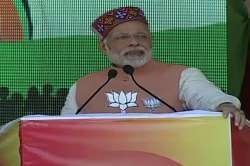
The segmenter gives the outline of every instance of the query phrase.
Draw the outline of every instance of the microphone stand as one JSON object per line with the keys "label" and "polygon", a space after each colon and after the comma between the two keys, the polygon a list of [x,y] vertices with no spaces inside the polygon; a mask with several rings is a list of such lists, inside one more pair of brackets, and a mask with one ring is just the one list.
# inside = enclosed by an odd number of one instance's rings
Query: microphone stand
{"label": "microphone stand", "polygon": [[113,69],[110,69],[108,73],[108,79],[94,92],[88,99],[81,107],[77,109],[76,113],[75,113],[76,115],[79,114],[79,113],[89,102],[105,85],[112,79],[116,77],[117,73],[117,71]]}
{"label": "microphone stand", "polygon": [[138,84],[133,75],[134,71],[134,68],[133,67],[129,65],[125,65],[123,68],[124,72],[131,76],[132,79],[136,85],[142,89],[155,98],[171,109],[172,111],[177,112],[177,110],[175,108],[168,104],[164,101],[149,91],[143,87],[139,84]]}

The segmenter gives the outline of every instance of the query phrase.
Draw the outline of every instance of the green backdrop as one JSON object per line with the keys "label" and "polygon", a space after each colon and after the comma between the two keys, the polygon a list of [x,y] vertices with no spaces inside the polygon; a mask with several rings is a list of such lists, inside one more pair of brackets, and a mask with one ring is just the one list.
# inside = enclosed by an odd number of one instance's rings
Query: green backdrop
{"label": "green backdrop", "polygon": [[[79,78],[91,72],[101,70],[111,64],[108,61],[98,48],[98,38],[91,30],[91,22],[98,16],[106,10],[120,6],[138,6],[143,8],[145,13],[148,18],[153,37],[153,57],[167,63],[173,63],[184,64],[193,67],[197,67],[203,71],[208,78],[225,91],[229,89],[232,93],[237,95],[240,89],[241,79],[243,75],[244,61],[244,55],[241,56],[241,62],[238,61],[238,54],[243,54],[245,46],[237,47],[244,37],[243,33],[246,31],[246,25],[237,29],[232,28],[236,21],[238,25],[243,16],[239,18],[237,12],[245,9],[239,9],[235,10],[235,4],[242,7],[242,3],[238,3],[232,0],[203,0],[204,1],[192,0],[183,1],[179,0],[157,0],[153,1],[147,0],[143,1],[125,0],[127,1],[75,0],[70,1],[64,0],[60,1],[56,0],[44,1],[40,0],[36,1],[29,1],[15,0],[16,9],[19,11],[20,20],[23,26],[24,39],[20,41],[0,41],[0,87],[8,87],[11,93],[10,95],[16,92],[20,93],[26,98],[27,92],[30,86],[34,85],[41,91],[43,84],[51,84],[54,88],[54,94],[58,88],[68,88]],[[3,114],[1,117],[2,121],[10,114]],[[235,34],[236,40],[233,39],[231,34]],[[234,74],[237,70],[237,76]]]}

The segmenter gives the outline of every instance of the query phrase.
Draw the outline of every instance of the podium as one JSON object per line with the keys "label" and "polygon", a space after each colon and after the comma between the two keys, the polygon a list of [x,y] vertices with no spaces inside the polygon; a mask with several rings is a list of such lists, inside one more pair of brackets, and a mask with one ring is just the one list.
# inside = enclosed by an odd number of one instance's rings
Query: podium
{"label": "podium", "polygon": [[86,114],[75,116],[27,116],[11,122],[0,129],[0,165],[3,166],[87,166],[136,166],[140,165],[147,166],[222,166],[232,166],[231,134],[230,119],[224,119],[220,112],[192,111],[178,113],[160,114],[129,113],[127,114]]}

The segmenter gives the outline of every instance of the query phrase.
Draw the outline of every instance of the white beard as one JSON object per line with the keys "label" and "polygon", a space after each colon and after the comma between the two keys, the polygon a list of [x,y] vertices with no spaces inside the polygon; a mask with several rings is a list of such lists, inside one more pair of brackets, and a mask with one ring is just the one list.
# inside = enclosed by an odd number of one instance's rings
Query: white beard
{"label": "white beard", "polygon": [[113,52],[109,50],[108,52],[109,54],[109,58],[112,63],[117,65],[119,66],[130,65],[135,68],[141,67],[142,66],[146,64],[151,58],[151,50],[147,52],[146,53],[145,49],[141,50],[140,49],[138,50],[134,50],[128,51],[126,50],[120,53],[120,55],[117,55],[113,53]]}

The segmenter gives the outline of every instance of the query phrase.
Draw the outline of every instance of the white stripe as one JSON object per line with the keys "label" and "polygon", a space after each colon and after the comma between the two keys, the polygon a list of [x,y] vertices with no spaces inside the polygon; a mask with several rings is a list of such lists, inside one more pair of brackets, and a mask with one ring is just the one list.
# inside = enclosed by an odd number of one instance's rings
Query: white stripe
{"label": "white stripe", "polygon": [[55,116],[35,115],[27,116],[20,118],[22,121],[29,120],[52,120],[77,119],[148,119],[167,118],[178,118],[197,117],[218,117],[222,116],[222,113],[220,112],[214,112],[208,111],[197,110],[193,111],[189,111],[173,113],[126,113],[105,113],[89,114],[85,114],[71,115]]}

